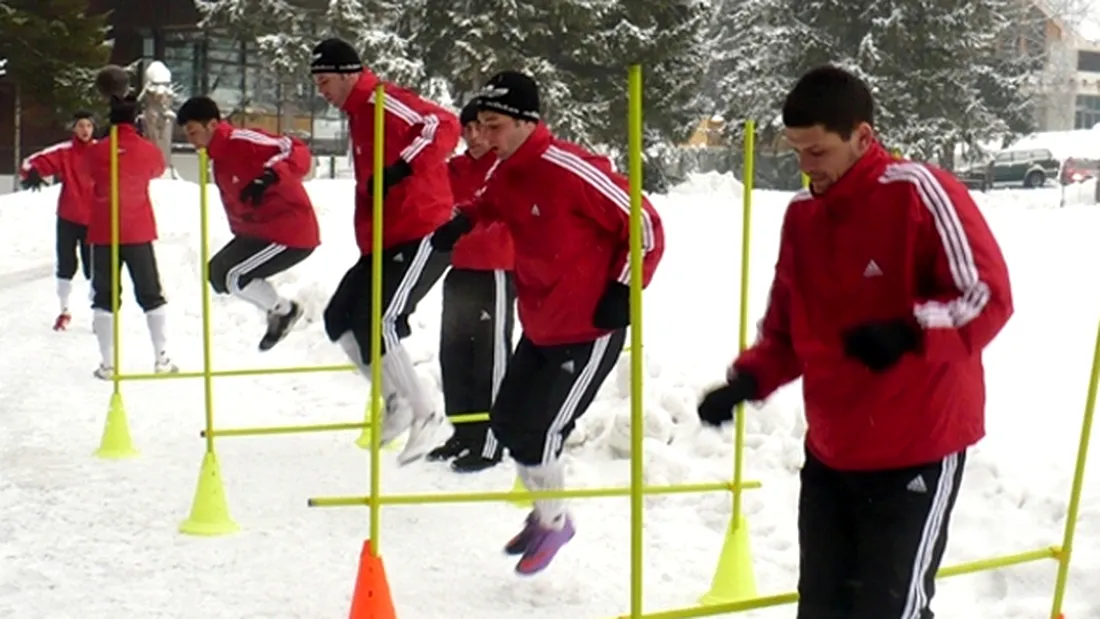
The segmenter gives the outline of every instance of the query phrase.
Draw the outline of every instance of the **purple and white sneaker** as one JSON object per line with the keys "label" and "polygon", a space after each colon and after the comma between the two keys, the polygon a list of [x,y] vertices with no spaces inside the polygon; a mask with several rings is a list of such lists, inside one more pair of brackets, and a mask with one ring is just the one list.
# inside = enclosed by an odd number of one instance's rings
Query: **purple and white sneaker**
{"label": "purple and white sneaker", "polygon": [[531,575],[539,572],[546,568],[562,547],[574,537],[575,531],[571,518],[564,516],[565,522],[561,528],[547,527],[537,522],[533,528],[533,533],[527,542],[526,550],[516,566],[515,571],[522,575]]}
{"label": "purple and white sneaker", "polygon": [[533,510],[527,516],[522,530],[508,541],[504,548],[505,555],[521,555],[525,553],[529,544],[536,534],[538,523],[536,514]]}

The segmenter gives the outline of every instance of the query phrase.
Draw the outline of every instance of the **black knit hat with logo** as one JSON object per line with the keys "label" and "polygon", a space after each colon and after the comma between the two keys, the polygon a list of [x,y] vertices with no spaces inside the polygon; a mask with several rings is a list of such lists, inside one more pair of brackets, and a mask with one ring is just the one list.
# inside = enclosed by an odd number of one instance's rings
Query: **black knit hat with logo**
{"label": "black knit hat with logo", "polygon": [[320,42],[313,48],[310,68],[311,74],[328,73],[348,74],[361,72],[363,68],[361,58],[353,46],[348,42],[338,38],[329,38]]}
{"label": "black knit hat with logo", "polygon": [[493,76],[479,93],[476,100],[479,111],[494,111],[521,120],[536,122],[540,120],[540,105],[538,85],[529,75],[516,71],[504,71]]}

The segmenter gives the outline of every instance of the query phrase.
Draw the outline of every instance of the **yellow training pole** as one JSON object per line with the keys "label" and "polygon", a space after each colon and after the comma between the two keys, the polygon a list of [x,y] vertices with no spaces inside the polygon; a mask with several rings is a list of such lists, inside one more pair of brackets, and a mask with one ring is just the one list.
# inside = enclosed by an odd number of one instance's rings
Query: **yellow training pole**
{"label": "yellow training pole", "polygon": [[[733,475],[733,500],[730,527],[725,539],[711,589],[700,601],[704,604],[742,601],[757,596],[746,520],[743,515],[742,496],[745,408],[743,403],[737,406],[735,412],[735,427]],[[744,128],[742,219],[742,236],[740,268],[740,296],[738,342],[739,352],[747,348],[749,280],[752,196],[754,182],[754,149],[755,122],[747,119]]]}
{"label": "yellow training pole", "polygon": [[1071,557],[1073,542],[1078,515],[1089,446],[1098,387],[1100,383],[1100,327],[1098,329],[1083,418],[1075,471],[1073,480],[1069,505],[1067,511],[1063,542],[1058,557],[1059,563],[1050,619],[1060,619]]}
{"label": "yellow training pole", "polygon": [[214,448],[213,415],[213,373],[210,317],[209,260],[208,175],[209,165],[208,152],[204,147],[198,150],[199,162],[200,242],[201,279],[203,366],[202,374],[204,391],[205,431],[205,451],[190,515],[180,526],[180,531],[185,534],[211,536],[236,532],[240,528],[230,517],[219,465]]}
{"label": "yellow training pole", "polygon": [[109,169],[110,181],[109,200],[111,235],[111,279],[112,343],[113,347],[112,360],[112,394],[110,398],[108,412],[100,446],[94,455],[106,459],[121,459],[138,455],[133,445],[124,409],[121,391],[120,342],[120,250],[119,160],[118,131],[117,124],[110,127],[109,148]]}
{"label": "yellow training pole", "polygon": [[631,518],[631,585],[630,616],[634,619],[641,618],[643,611],[643,560],[644,544],[643,529],[644,511],[643,492],[644,482],[643,459],[644,418],[642,384],[643,379],[642,310],[643,255],[642,248],[642,130],[643,77],[641,65],[631,65],[628,74],[628,143],[630,198],[631,204],[629,238],[630,281],[631,413],[631,492],[630,496]]}
{"label": "yellow training pole", "polygon": [[372,226],[371,331],[370,351],[371,383],[371,412],[370,416],[371,434],[370,479],[370,552],[373,557],[380,557],[380,472],[381,426],[380,419],[382,395],[381,346],[382,294],[383,211],[385,93],[383,84],[379,84],[375,91],[374,115],[372,196],[373,202]]}

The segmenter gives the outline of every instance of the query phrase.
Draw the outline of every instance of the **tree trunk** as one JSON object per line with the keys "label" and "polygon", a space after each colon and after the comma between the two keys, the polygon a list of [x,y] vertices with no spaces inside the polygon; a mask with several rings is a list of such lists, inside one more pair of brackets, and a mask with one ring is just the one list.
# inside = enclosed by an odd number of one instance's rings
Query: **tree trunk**
{"label": "tree trunk", "polygon": [[14,85],[13,122],[13,157],[14,161],[13,172],[13,191],[18,191],[20,186],[19,177],[19,170],[22,164],[21,149],[21,93],[19,85],[17,81]]}

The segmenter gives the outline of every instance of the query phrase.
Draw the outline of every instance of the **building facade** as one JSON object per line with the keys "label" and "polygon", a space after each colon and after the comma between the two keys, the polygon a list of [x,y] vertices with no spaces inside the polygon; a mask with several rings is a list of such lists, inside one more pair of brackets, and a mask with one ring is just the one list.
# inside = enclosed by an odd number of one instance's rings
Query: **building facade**
{"label": "building facade", "polygon": [[[151,62],[159,60],[171,71],[177,106],[190,96],[202,94],[215,99],[226,118],[235,125],[256,128],[298,137],[308,142],[317,154],[343,154],[346,149],[346,125],[340,113],[317,95],[309,76],[279,76],[259,61],[253,41],[242,41],[198,29],[200,17],[193,0],[160,0],[156,2],[134,2],[130,0],[90,0],[90,13],[110,12],[111,63],[129,67],[134,76],[134,87],[140,89],[145,69]],[[0,82],[0,135],[15,135],[15,120],[18,115],[20,140],[18,150],[13,143],[0,144],[0,174],[11,174],[17,166],[16,160],[48,145],[67,138],[70,133],[63,124],[30,101],[21,100],[17,115],[13,84]],[[328,0],[296,0],[306,10],[324,9]],[[182,133],[177,130],[174,142],[186,149]]]}

